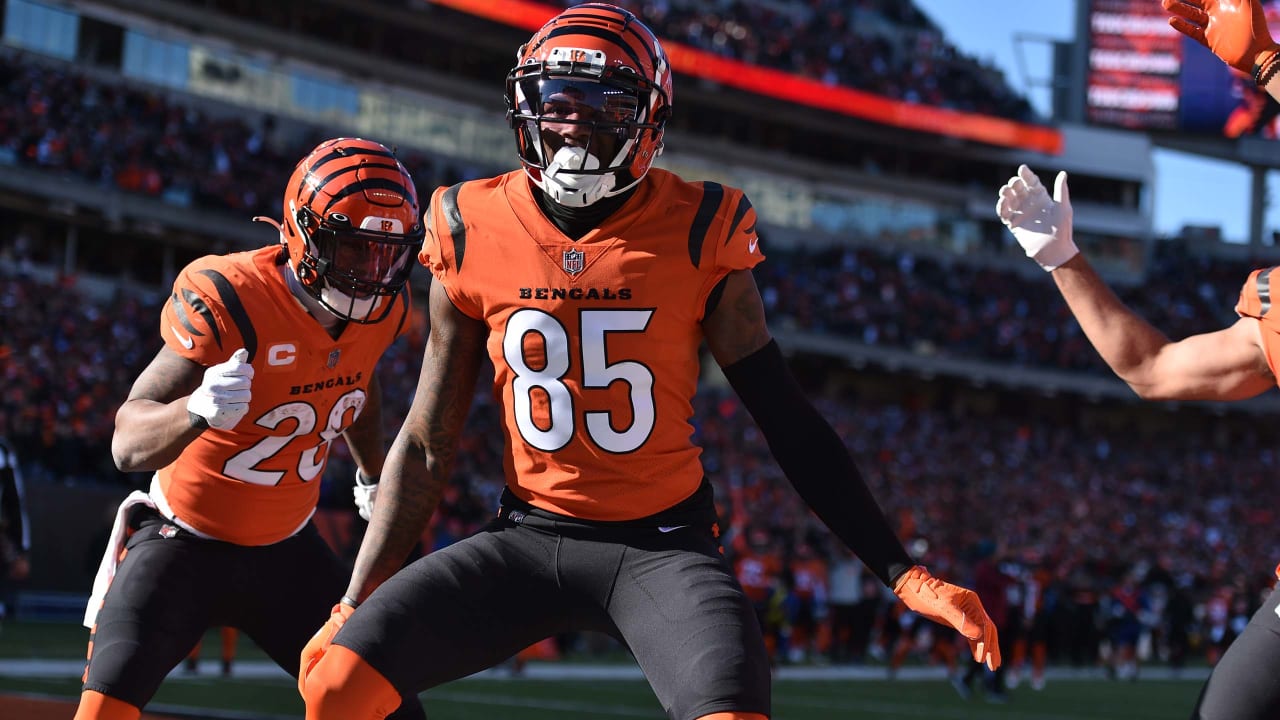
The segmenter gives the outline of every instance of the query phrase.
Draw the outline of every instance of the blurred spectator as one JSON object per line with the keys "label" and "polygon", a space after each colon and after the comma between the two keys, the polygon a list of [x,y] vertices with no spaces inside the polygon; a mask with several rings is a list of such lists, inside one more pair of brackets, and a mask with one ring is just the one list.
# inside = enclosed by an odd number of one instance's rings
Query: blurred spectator
{"label": "blurred spectator", "polygon": [[874,609],[870,609],[864,601],[864,567],[861,561],[841,544],[837,543],[828,576],[829,589],[828,594],[830,629],[829,657],[831,662],[840,664],[863,661],[863,654],[867,646],[874,617]]}
{"label": "blurred spectator", "polygon": [[[1009,591],[1016,581],[1001,568],[994,541],[984,540],[979,546],[973,584],[973,589],[978,595],[992,620],[1000,631],[1001,656],[1008,657],[1012,655],[1010,642],[1016,633],[1009,632],[1010,618]],[[1007,690],[1004,679],[1009,665],[1003,664],[994,671],[989,671],[978,663],[969,662],[965,672],[952,682],[960,696],[968,700],[972,693],[973,682],[979,674],[984,676],[985,699],[989,702],[998,703],[1007,702]]]}

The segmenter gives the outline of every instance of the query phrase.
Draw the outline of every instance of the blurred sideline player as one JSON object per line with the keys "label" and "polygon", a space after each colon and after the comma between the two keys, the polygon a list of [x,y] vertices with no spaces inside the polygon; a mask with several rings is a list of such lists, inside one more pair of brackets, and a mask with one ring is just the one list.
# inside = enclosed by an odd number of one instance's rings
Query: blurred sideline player
{"label": "blurred sideline player", "polygon": [[[1280,361],[1280,311],[1273,306],[1270,282],[1275,268],[1258,269],[1248,275],[1235,308],[1240,319],[1224,330],[1193,335],[1174,342],[1122,303],[1078,250],[1072,239],[1072,210],[1065,171],[1057,175],[1052,196],[1034,173],[1023,164],[1013,178],[1000,189],[996,212],[1028,254],[1050,274],[1084,332],[1109,367],[1143,399],[1232,401],[1255,397],[1277,385],[1276,363]],[[1273,591],[1213,670],[1202,691],[1191,717],[1199,719],[1265,720],[1280,717],[1280,682],[1276,682],[1276,668],[1280,666],[1280,591]]]}
{"label": "blurred sideline player", "polygon": [[25,491],[18,457],[7,439],[0,435],[0,625],[14,609],[8,606],[16,592],[15,586],[28,578],[30,571],[30,524],[27,517]]}
{"label": "blurred sideline player", "polygon": [[[111,452],[124,471],[156,470],[149,492],[135,492],[121,504],[84,621],[92,629],[78,720],[135,720],[169,671],[184,659],[210,626],[228,626],[242,630],[276,662],[294,674],[299,653],[343,586],[345,570],[312,523],[329,448],[341,435],[358,466],[356,497],[361,514],[368,517],[385,451],[375,364],[400,331],[410,307],[406,281],[423,234],[414,182],[391,151],[374,141],[344,138],[322,142],[298,164],[284,192],[280,245],[197,260],[180,272],[159,323],[165,345],[139,377],[117,414]],[[412,697],[399,717],[422,717],[420,704]]]}
{"label": "blurred sideline player", "polygon": [[[239,631],[232,627],[222,626],[220,630],[220,654],[221,674],[225,677],[231,676],[233,664],[238,643]],[[185,668],[188,673],[194,674],[199,672],[199,661],[203,642],[198,640],[195,646],[188,655],[185,661]]]}
{"label": "blurred sideline player", "polygon": [[[750,268],[762,260],[754,210],[738,189],[651,170],[671,108],[671,77],[664,51],[649,29],[625,9],[589,2],[560,13],[523,45],[505,93],[524,170],[440,189],[432,197],[421,260],[432,269],[431,329],[414,405],[387,458],[381,496],[345,596],[303,654],[300,684],[311,720],[381,719],[399,697],[483,670],[544,637],[570,630],[605,632],[627,644],[670,718],[761,719],[770,713],[770,668],[759,624],[718,543],[715,505],[689,425],[703,340],[761,429],[781,467],[813,509],[908,606],[965,634],[975,657],[995,667],[1000,661],[995,630],[974,593],[934,578],[905,552],[839,438],[807,399],[768,332]],[[486,348],[495,366],[494,389],[504,415],[506,487],[498,517],[477,533],[396,572],[439,501],[449,474]]]}
{"label": "blurred sideline player", "polygon": [[1015,689],[1027,674],[1027,658],[1030,657],[1030,684],[1033,690],[1042,690],[1045,686],[1045,669],[1047,664],[1048,618],[1049,609],[1045,602],[1045,594],[1051,578],[1037,550],[1026,552],[1023,563],[1017,567],[1018,592],[1010,613],[1018,613],[1019,633],[1007,641],[1011,648],[1008,676],[1008,686]]}

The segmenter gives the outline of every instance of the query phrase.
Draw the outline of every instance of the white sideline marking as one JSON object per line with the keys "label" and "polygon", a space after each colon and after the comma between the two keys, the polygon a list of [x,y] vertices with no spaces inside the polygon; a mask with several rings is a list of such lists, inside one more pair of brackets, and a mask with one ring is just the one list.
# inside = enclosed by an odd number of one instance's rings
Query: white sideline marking
{"label": "white sideline marking", "polygon": [[425,695],[428,702],[435,700],[471,704],[531,709],[542,709],[576,713],[592,716],[642,717],[651,718],[659,716],[661,709],[655,700],[654,707],[650,709],[643,709],[620,705],[605,705],[567,701],[535,699],[523,697],[476,693],[428,691]]}

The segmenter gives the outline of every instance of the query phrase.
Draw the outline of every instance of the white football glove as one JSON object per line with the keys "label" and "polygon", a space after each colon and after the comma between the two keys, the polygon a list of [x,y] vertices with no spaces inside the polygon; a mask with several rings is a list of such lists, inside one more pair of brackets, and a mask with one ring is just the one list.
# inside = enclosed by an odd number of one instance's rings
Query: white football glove
{"label": "white football glove", "polygon": [[251,396],[251,383],[254,373],[253,367],[248,362],[247,349],[241,348],[233,353],[227,361],[207,368],[201,385],[189,397],[186,408],[189,412],[204,418],[210,427],[222,430],[232,430],[247,412]]}
{"label": "white football glove", "polygon": [[366,521],[371,521],[377,493],[379,478],[366,475],[357,467],[356,474],[356,482],[353,488],[354,500],[360,517]]}
{"label": "white football glove", "polygon": [[1057,175],[1052,199],[1037,176],[1024,164],[1019,167],[1016,175],[1000,188],[996,211],[998,216],[1009,229],[1025,252],[1047,271],[1052,271],[1077,255],[1079,251],[1072,239],[1072,211],[1067,184],[1067,174],[1064,170]]}

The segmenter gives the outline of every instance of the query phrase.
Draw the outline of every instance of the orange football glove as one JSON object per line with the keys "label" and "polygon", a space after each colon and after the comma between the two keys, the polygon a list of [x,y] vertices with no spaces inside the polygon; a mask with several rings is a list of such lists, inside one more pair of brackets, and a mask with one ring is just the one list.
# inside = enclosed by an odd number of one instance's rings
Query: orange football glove
{"label": "orange football glove", "polygon": [[911,610],[940,624],[953,627],[968,640],[975,660],[994,670],[1000,665],[1001,660],[996,627],[987,614],[978,597],[973,591],[950,584],[934,577],[922,566],[916,565],[901,576],[895,585],[894,592]]}
{"label": "orange football glove", "polygon": [[1172,15],[1167,21],[1174,29],[1204,45],[1227,64],[1251,77],[1255,63],[1261,64],[1266,55],[1274,54],[1278,47],[1270,34],[1260,0],[1162,0],[1162,7]]}
{"label": "orange football glove", "polygon": [[301,653],[298,680],[298,690],[305,698],[305,682],[308,675],[319,662],[332,642],[337,633],[356,609],[350,605],[340,602],[334,606],[330,617],[305,645]]}

